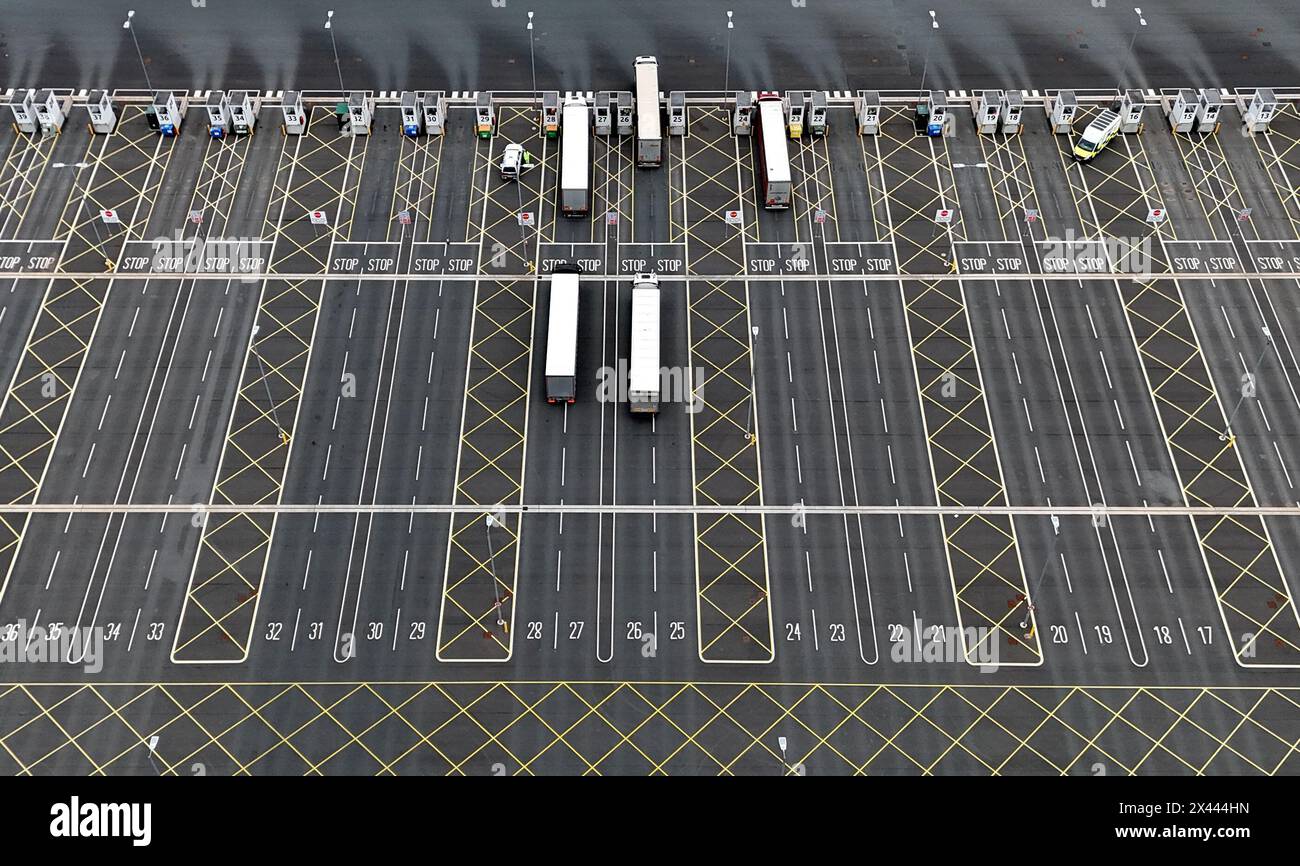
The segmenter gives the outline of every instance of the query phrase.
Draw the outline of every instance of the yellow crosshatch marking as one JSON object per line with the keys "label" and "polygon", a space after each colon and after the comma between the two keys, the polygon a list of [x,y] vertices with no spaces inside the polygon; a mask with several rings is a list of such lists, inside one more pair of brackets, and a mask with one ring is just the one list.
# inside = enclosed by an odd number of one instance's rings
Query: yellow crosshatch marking
{"label": "yellow crosshatch marking", "polygon": [[[704,371],[695,396],[699,411],[691,414],[693,502],[697,504],[736,505],[763,504],[747,284],[742,280],[687,280],[687,335],[692,367]],[[669,146],[672,241],[685,244],[688,274],[745,273],[744,237],[756,241],[757,220],[745,191],[753,175],[748,141],[731,136],[726,113],[718,109],[690,106],[688,133],[682,137],[680,149]],[[764,519],[760,516],[729,514],[694,517],[696,585],[699,657],[705,662],[768,663],[775,657]],[[729,210],[741,211],[742,226],[729,225],[724,214]]]}
{"label": "yellow crosshatch marking", "polygon": [[[412,234],[413,240],[426,242],[432,240],[433,207],[441,166],[444,135],[430,135],[412,137],[403,135],[391,208],[394,216],[388,227],[387,240],[395,241],[405,234]],[[409,211],[415,226],[413,234],[397,221],[396,215],[403,210]]]}
{"label": "yellow crosshatch marking", "polygon": [[[516,274],[531,273],[537,241],[549,242],[548,232],[553,232],[554,212],[543,221],[543,210],[551,200],[557,174],[558,144],[537,136],[536,112],[530,107],[504,105],[498,107],[498,131],[490,140],[479,142],[475,150],[471,179],[471,190],[466,227],[466,241],[481,243],[480,271]],[[520,143],[532,157],[532,168],[525,170],[517,181],[504,181],[498,177],[498,165],[503,149],[510,143]],[[532,212],[539,225],[522,230],[517,219],[521,210]],[[544,183],[551,185],[549,191],[542,188]]]}
{"label": "yellow crosshatch marking", "polygon": [[1025,151],[1019,135],[979,135],[978,139],[981,149],[981,161],[986,164],[1003,240],[1018,240],[1007,232],[1008,226],[1023,220],[1026,209],[1039,210],[1037,196]]}
{"label": "yellow crosshatch marking", "polygon": [[[103,140],[99,153],[94,153],[99,137],[91,138],[85,161],[90,165],[83,169],[77,168],[72,191],[59,220],[56,237],[67,242],[57,270],[68,272],[112,270],[122,241],[142,239],[175,142],[149,129],[143,118],[143,107],[136,105],[122,106],[117,129]],[[103,223],[101,212],[105,210],[116,211],[121,225]]]}
{"label": "yellow crosshatch marking", "polygon": [[[522,503],[537,282],[529,280],[476,280],[454,493],[454,503],[487,506]],[[540,214],[554,195],[556,155],[548,140],[538,136],[535,111],[531,107],[499,106],[497,134],[476,146],[466,241],[479,244],[480,271],[533,272],[538,243],[547,227]],[[499,515],[488,525],[483,515],[453,515],[448,541],[435,656],[440,661],[488,662],[509,660],[513,645],[512,628],[519,562],[519,515]],[[496,158],[508,142],[529,147],[536,167],[525,171],[518,181],[506,182],[497,176]],[[516,218],[521,208],[539,215],[541,230],[520,227]]]}
{"label": "yellow crosshatch marking", "polygon": [[59,136],[32,137],[25,135],[17,135],[11,145],[0,168],[0,237],[13,237],[19,232],[35,192],[49,164],[49,159]]}
{"label": "yellow crosshatch marking", "polygon": [[[1073,135],[1059,138],[1058,149],[1079,217],[1091,237],[1109,236],[1111,232],[1129,238],[1126,249],[1138,249],[1143,240],[1150,244],[1151,273],[1116,281],[1116,289],[1123,306],[1183,496],[1188,504],[1212,506],[1254,506],[1257,502],[1234,442],[1218,439],[1228,423],[1177,280],[1161,278],[1171,272],[1163,241],[1177,241],[1176,228],[1169,219],[1152,226],[1146,219],[1149,209],[1163,206],[1148,157],[1139,137],[1125,135],[1087,167],[1073,164],[1069,156]],[[1235,661],[1244,667],[1294,667],[1300,664],[1300,620],[1271,540],[1269,526],[1259,517],[1190,518],[1226,632],[1232,637]],[[1221,149],[1213,136],[1174,136],[1212,230],[1222,232],[1218,217],[1206,207],[1240,207],[1241,197]]]}
{"label": "yellow crosshatch marking", "polygon": [[230,137],[221,139],[212,139],[204,152],[203,163],[189,209],[202,211],[205,231],[200,232],[206,236],[225,229],[228,223],[230,212],[248,156],[251,139],[247,137]]}
{"label": "yellow crosshatch marking", "polygon": [[[1007,497],[961,283],[904,279],[900,283],[937,500],[942,505],[1007,505]],[[901,273],[939,273],[953,262],[952,241],[965,240],[955,186],[943,142],[915,135],[908,112],[900,107],[888,107],[873,149],[863,143],[863,157],[875,210],[883,210],[880,240],[892,242]],[[959,624],[988,629],[984,642],[997,641],[1004,665],[1040,665],[1043,659],[1035,621],[1022,630],[1027,589],[1013,522],[1009,517],[976,514],[959,518],[940,518]],[[934,221],[940,207],[958,212],[948,230]],[[973,662],[982,647],[966,646],[966,659]]]}
{"label": "yellow crosshatch marking", "polygon": [[[1282,775],[1300,772],[1300,689],[1231,687],[785,684],[732,682],[542,682],[433,682],[36,684],[0,685],[0,771],[13,775],[114,775],[154,773],[145,744],[157,737],[153,758],[163,775],[229,775],[303,774],[450,775],[640,774],[645,775],[1098,775]],[[776,738],[788,740],[784,760]]]}
{"label": "yellow crosshatch marking", "polygon": [[[62,279],[52,276],[0,409],[0,498],[12,505],[36,502],[113,282],[106,279]],[[73,183],[59,220],[58,238],[64,242],[55,271],[79,270],[112,268],[127,239],[139,239],[145,230],[172,153],[172,142],[147,129],[141,108],[127,106],[114,134],[89,140],[80,179]],[[0,599],[4,594],[31,517],[0,520]],[[118,213],[121,225],[102,224],[101,213],[104,208]]]}
{"label": "yellow crosshatch marking", "polygon": [[1252,138],[1271,181],[1292,226],[1292,236],[1300,239],[1300,105],[1292,100],[1280,104],[1267,134],[1254,134]]}
{"label": "yellow crosshatch marking", "polygon": [[[254,333],[241,377],[211,500],[227,504],[279,503],[324,287],[320,280],[287,280],[271,278],[263,280]],[[313,107],[308,133],[284,141],[264,222],[263,242],[271,245],[270,272],[325,272],[333,240],[349,236],[356,194],[364,166],[368,137],[338,136],[329,107]],[[276,518],[271,514],[232,513],[205,523],[172,650],[172,662],[238,662],[246,659]],[[313,225],[308,215],[315,210],[326,213],[327,225]]]}
{"label": "yellow crosshatch marking", "polygon": [[606,241],[607,231],[610,237],[617,237],[607,225],[607,214],[615,213],[618,223],[617,231],[627,238],[632,237],[633,205],[635,171],[630,154],[631,143],[623,143],[619,136],[597,136],[593,129],[591,151],[593,155],[591,223],[591,241],[596,242]]}
{"label": "yellow crosshatch marking", "polygon": [[808,230],[809,225],[816,225],[815,219],[818,211],[822,212],[823,222],[816,230],[820,233],[824,231],[827,240],[839,240],[839,230],[835,211],[833,174],[827,136],[814,137],[809,135],[791,143],[791,162],[793,170],[794,192],[791,209],[797,237]]}

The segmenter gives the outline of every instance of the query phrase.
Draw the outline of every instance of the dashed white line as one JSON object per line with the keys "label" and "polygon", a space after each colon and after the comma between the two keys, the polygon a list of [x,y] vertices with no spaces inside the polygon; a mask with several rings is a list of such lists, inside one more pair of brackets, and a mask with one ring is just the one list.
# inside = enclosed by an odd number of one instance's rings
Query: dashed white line
{"label": "dashed white line", "polygon": [[138,626],[139,619],[141,614],[141,608],[137,608],[137,612],[134,620],[133,625],[128,643],[127,651],[128,653],[132,651],[134,639]]}
{"label": "dashed white line", "polygon": [[1157,554],[1166,582],[1167,588],[1170,594],[1174,592],[1168,570],[1163,556],[1163,552],[1161,548],[1157,548]]}
{"label": "dashed white line", "polygon": [[61,549],[56,551],[56,554],[53,560],[44,588],[46,591],[50,588],[55,570],[61,555]]}
{"label": "dashed white line", "polygon": [[1291,477],[1280,452],[1277,442],[1274,439],[1273,444],[1274,449],[1279,461],[1279,464],[1286,478],[1289,488],[1294,488]]}
{"label": "dashed white line", "polygon": [[1232,339],[1236,339],[1235,331],[1232,327],[1230,319],[1223,305],[1219,305]]}
{"label": "dashed white line", "polygon": [[156,547],[152,554],[150,564],[146,576],[143,589],[147,591],[154,571],[158,554],[158,550]]}

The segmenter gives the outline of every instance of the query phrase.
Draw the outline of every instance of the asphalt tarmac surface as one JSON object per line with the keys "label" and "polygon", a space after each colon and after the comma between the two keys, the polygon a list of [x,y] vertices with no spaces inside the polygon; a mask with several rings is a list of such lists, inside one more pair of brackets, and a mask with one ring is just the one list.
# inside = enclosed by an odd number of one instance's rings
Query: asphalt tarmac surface
{"label": "asphalt tarmac surface", "polygon": [[[934,89],[1113,87],[1119,81],[1146,87],[1252,86],[1294,80],[1300,67],[1300,25],[1288,0],[1231,4],[1202,0],[1143,3],[1144,27],[1129,3],[1081,0],[882,2],[878,0],[763,0],[749,3],[558,0],[446,0],[442,2],[323,0],[290,3],[242,0],[136,0],[134,29],[153,88],[335,89],[341,75],[348,89],[533,90],[526,11],[535,11],[533,45],[538,89],[595,90],[626,86],[626,71],[635,55],[656,54],[661,64],[663,90],[721,90],[725,83],[744,89],[912,89],[924,82]],[[0,80],[11,86],[144,88],[145,78],[130,35],[122,26],[129,4],[75,3],[64,0],[13,0],[0,23]],[[332,8],[339,63],[337,70],[325,13]],[[728,76],[726,9],[735,11]],[[941,26],[931,29],[930,9]]]}

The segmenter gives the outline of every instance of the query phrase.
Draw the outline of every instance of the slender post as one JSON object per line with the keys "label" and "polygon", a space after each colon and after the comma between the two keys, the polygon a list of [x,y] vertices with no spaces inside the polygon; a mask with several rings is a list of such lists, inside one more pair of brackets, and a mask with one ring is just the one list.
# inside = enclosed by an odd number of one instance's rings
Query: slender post
{"label": "slender post", "polygon": [[929,10],[929,16],[931,20],[931,28],[929,37],[927,41],[924,63],[923,64],[923,72],[920,84],[920,90],[923,95],[925,92],[925,83],[928,71],[928,64],[933,43],[933,31],[938,30],[939,26],[936,18],[936,14],[934,10]]}
{"label": "slender post", "polygon": [[747,403],[745,439],[749,441],[752,437],[752,426],[755,420],[756,408],[756,381],[754,373],[754,345],[760,332],[758,326],[752,326],[751,331],[750,352],[751,388],[750,398]]}
{"label": "slender post", "polygon": [[727,28],[725,60],[724,85],[723,97],[724,99],[724,104],[730,93],[729,84],[729,72],[732,32],[734,30],[733,11],[727,10]]}
{"label": "slender post", "polygon": [[1026,612],[1020,624],[1020,628],[1025,629],[1029,627],[1031,616],[1036,607],[1033,600],[1037,594],[1043,583],[1050,563],[1055,559],[1059,540],[1059,533],[1060,519],[1055,515],[1051,515],[1051,521],[1054,535],[1050,551],[1044,562],[1030,595],[1026,596]]}
{"label": "slender post", "polygon": [[334,31],[332,27],[333,10],[327,11],[327,19],[324,26],[330,35],[333,55],[340,86],[340,92],[346,94],[346,89],[344,84]]}
{"label": "slender post", "polygon": [[1140,29],[1147,26],[1147,22],[1140,7],[1134,7],[1134,11],[1137,17],[1138,23],[1134,26],[1128,52],[1128,56],[1137,67],[1134,51],[1135,43]]}
{"label": "slender post", "polygon": [[123,29],[127,29],[131,35],[142,70],[146,85],[146,89],[152,92],[153,90],[141,49],[134,29],[132,25],[134,15],[136,14],[134,10],[129,10],[126,21],[123,24]]}
{"label": "slender post", "polygon": [[489,561],[493,582],[494,599],[498,626],[505,626],[502,612],[503,601],[500,595],[499,584],[495,567],[495,553],[491,530],[496,521],[492,515],[488,513],[485,520],[487,531],[487,538],[489,549]]}
{"label": "slender post", "polygon": [[537,88],[537,83],[535,63],[533,11],[527,11],[528,20],[527,29],[529,38],[530,56],[530,64],[532,72],[532,86],[534,97],[534,105],[535,111],[539,110],[540,95]]}

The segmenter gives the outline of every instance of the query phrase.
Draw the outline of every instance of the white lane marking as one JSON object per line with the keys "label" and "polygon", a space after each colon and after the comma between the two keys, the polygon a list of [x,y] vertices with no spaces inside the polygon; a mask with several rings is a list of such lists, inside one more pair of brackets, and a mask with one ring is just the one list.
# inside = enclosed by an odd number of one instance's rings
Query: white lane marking
{"label": "white lane marking", "polygon": [[1276,454],[1287,481],[1289,489],[1294,487],[1294,486],[1289,472],[1282,457],[1276,440],[1273,440],[1273,446]]}
{"label": "white lane marking", "polygon": [[53,560],[44,588],[47,591],[50,587],[54,573],[61,555],[61,549],[56,551],[56,554]]}
{"label": "white lane marking", "polygon": [[1233,339],[1236,339],[1236,335],[1231,323],[1230,319],[1223,305],[1221,303],[1220,307],[1222,314],[1230,334]]}
{"label": "white lane marking", "polygon": [[149,587],[156,563],[159,551],[156,547],[152,554],[150,564],[146,576],[143,589],[147,591]]}
{"label": "white lane marking", "polygon": [[137,608],[137,612],[133,624],[130,637],[128,643],[127,652],[129,653],[132,651],[134,639],[138,626],[139,619],[141,614],[141,608]]}

